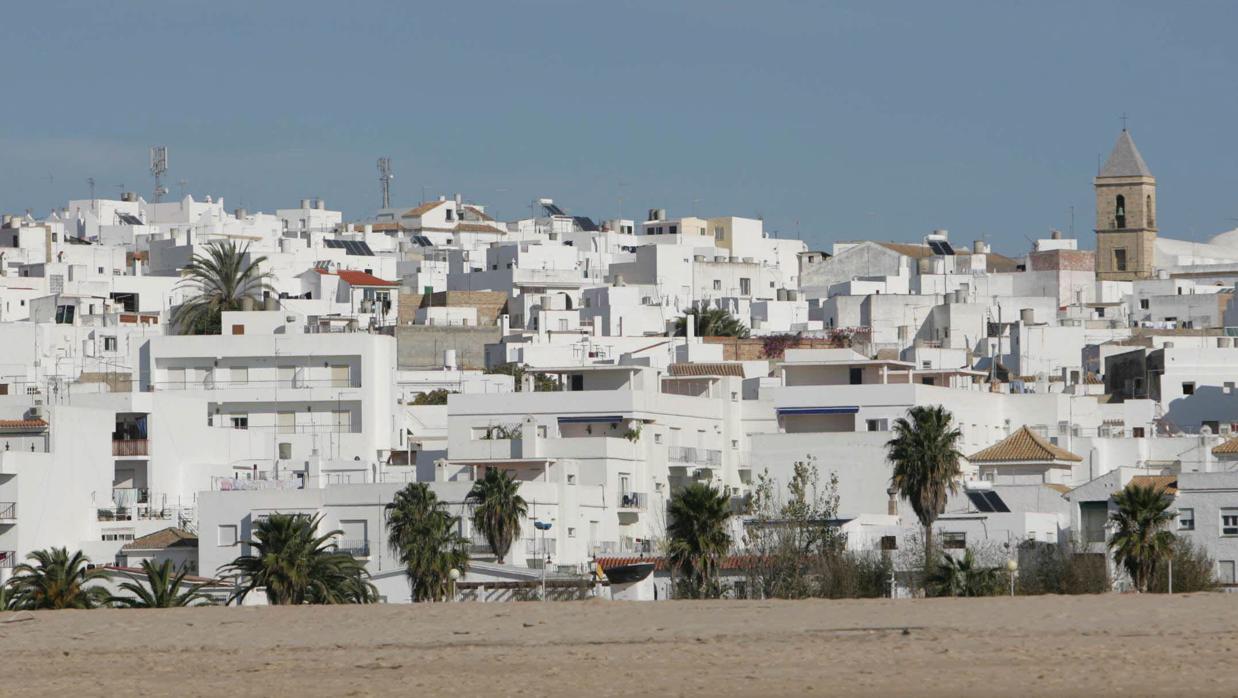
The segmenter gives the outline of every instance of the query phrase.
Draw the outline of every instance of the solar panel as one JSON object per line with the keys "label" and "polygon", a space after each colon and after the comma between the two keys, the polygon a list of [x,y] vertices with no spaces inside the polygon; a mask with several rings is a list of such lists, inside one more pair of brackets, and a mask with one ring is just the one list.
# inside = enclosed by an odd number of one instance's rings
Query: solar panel
{"label": "solar panel", "polygon": [[341,249],[345,250],[347,255],[356,256],[374,256],[373,252],[366,242],[349,240],[333,239],[324,239],[324,243],[328,248]]}
{"label": "solar panel", "polygon": [[989,491],[983,493],[986,499],[992,507],[994,512],[1003,513],[1008,513],[1010,510],[1004,502],[996,492]]}
{"label": "solar panel", "polygon": [[126,213],[119,213],[118,211],[117,215],[122,224],[129,225],[143,225],[142,221],[134,215]]}
{"label": "solar panel", "polygon": [[983,496],[985,493],[974,491],[968,491],[966,494],[971,502],[979,512],[990,513],[995,511],[987,499]]}
{"label": "solar panel", "polygon": [[548,215],[555,216],[560,216],[565,215],[563,211],[556,204],[551,203],[549,204],[542,204],[544,209]]}
{"label": "solar panel", "polygon": [[932,252],[936,255],[948,256],[956,254],[948,242],[941,240],[928,240],[927,244]]}
{"label": "solar panel", "polygon": [[598,230],[597,225],[589,217],[581,216],[574,216],[573,218],[576,225],[582,232],[594,232]]}
{"label": "solar panel", "polygon": [[336,239],[324,239],[323,243],[327,246],[325,247],[337,249],[343,248],[343,243],[344,241]]}
{"label": "solar panel", "polygon": [[412,238],[414,243],[420,246],[425,247],[429,247],[434,246],[432,242],[428,237],[421,235],[417,235]]}

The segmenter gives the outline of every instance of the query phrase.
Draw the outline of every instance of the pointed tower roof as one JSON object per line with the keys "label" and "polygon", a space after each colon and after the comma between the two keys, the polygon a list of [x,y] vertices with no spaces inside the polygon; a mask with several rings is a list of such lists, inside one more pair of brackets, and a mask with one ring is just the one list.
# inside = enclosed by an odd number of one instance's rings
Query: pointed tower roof
{"label": "pointed tower roof", "polygon": [[971,463],[990,463],[1013,462],[1025,463],[1058,462],[1082,462],[1081,457],[1054,444],[1030,429],[1025,425],[1003,440],[968,457]]}
{"label": "pointed tower roof", "polygon": [[1124,129],[1119,136],[1115,145],[1104,165],[1100,173],[1099,177],[1149,177],[1153,176],[1140,154],[1129,132]]}

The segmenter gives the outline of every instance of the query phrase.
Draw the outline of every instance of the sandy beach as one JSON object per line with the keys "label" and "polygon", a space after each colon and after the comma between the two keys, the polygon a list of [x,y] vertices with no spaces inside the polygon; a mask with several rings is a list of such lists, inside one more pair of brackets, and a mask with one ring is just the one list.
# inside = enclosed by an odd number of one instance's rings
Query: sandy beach
{"label": "sandy beach", "polygon": [[0,693],[30,695],[386,695],[401,694],[458,695],[926,695],[1233,694],[1238,680],[1238,600],[1225,594],[913,600],[623,603],[614,602],[478,604],[400,606],[68,611],[0,614]]}

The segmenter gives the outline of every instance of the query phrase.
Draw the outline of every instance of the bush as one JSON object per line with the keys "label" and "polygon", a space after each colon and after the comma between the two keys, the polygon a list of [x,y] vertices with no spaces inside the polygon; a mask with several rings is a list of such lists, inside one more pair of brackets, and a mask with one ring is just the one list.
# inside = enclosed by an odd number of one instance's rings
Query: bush
{"label": "bush", "polygon": [[877,552],[862,553],[847,551],[832,555],[823,556],[820,562],[819,586],[815,595],[830,599],[851,598],[881,598],[889,595],[889,582],[893,568],[890,558]]}
{"label": "bush", "polygon": [[417,406],[438,405],[447,405],[449,392],[445,389],[437,389],[430,391],[421,393],[416,396],[411,404]]}
{"label": "bush", "polygon": [[1063,594],[1067,595],[1104,593],[1111,589],[1105,554],[1079,552],[1079,548],[1073,541],[1062,544],[1040,543],[1029,541],[1022,544],[1018,549],[1019,566],[1016,582],[1016,592],[1022,595]]}
{"label": "bush", "polygon": [[[1193,545],[1189,540],[1180,537],[1175,540],[1172,549],[1173,592],[1178,593],[1186,593],[1216,590],[1218,583],[1214,572],[1215,564],[1204,550]],[[1156,565],[1147,590],[1154,593],[1166,593],[1168,589],[1169,565],[1167,561],[1161,561]]]}

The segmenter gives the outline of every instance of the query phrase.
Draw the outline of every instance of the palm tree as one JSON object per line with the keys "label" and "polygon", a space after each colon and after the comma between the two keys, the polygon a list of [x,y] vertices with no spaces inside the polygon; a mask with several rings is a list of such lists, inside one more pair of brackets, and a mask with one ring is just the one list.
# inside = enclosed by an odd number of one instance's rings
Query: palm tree
{"label": "palm tree", "polygon": [[[184,568],[174,571],[171,560],[165,560],[159,567],[149,560],[142,560],[141,566],[146,578],[145,585],[129,581],[120,584],[119,588],[129,593],[124,596],[111,596],[109,600],[112,605],[127,608],[169,608],[211,604],[211,599],[201,591],[202,585],[188,585],[183,582],[188,572]],[[186,587],[185,591],[181,591],[182,586]]]}
{"label": "palm tree", "polygon": [[673,568],[685,575],[681,588],[685,595],[694,598],[717,597],[720,592],[716,578],[721,559],[730,549],[731,537],[727,531],[727,523],[730,516],[729,497],[723,492],[703,483],[693,483],[673,495],[667,509],[670,520],[668,528],[668,558]]}
{"label": "palm tree", "polygon": [[893,465],[892,486],[901,497],[909,501],[924,529],[924,563],[927,570],[933,565],[932,544],[932,526],[937,517],[944,511],[948,493],[957,492],[956,478],[960,477],[959,459],[963,456],[957,449],[962,433],[953,426],[951,413],[941,406],[914,406],[908,410],[908,418],[898,418],[893,427],[894,438],[887,442],[887,458]]}
{"label": "palm tree", "polygon": [[245,299],[259,300],[265,292],[272,292],[270,272],[261,271],[260,266],[267,258],[262,256],[247,262],[248,244],[238,247],[234,241],[212,242],[202,254],[196,254],[182,270],[182,279],[178,286],[183,285],[196,289],[197,294],[177,307],[172,318],[175,326],[181,334],[219,334],[221,330],[221,312],[243,310]]}
{"label": "palm tree", "polygon": [[106,578],[108,574],[102,570],[89,568],[89,560],[80,550],[70,555],[65,547],[33,551],[26,558],[32,562],[22,563],[15,568],[14,575],[9,581],[8,607],[13,610],[66,609],[90,609],[105,605],[108,600],[107,590],[97,585],[88,586],[89,582]]}
{"label": "palm tree", "polygon": [[705,337],[709,336],[722,337],[749,338],[750,330],[738,319],[722,308],[706,308],[702,309],[693,307],[682,316],[675,320],[674,331],[675,336],[686,336],[687,330],[687,320],[689,316],[695,318],[695,336]]}
{"label": "palm tree", "polygon": [[465,500],[474,507],[472,519],[474,527],[484,535],[499,564],[503,564],[512,542],[519,537],[522,519],[527,515],[527,503],[518,493],[520,483],[506,471],[489,467],[481,480],[476,481]]}
{"label": "palm tree", "polygon": [[1141,485],[1131,482],[1113,497],[1118,510],[1111,514],[1110,521],[1115,530],[1108,544],[1116,563],[1122,566],[1130,576],[1138,592],[1146,591],[1156,569],[1158,561],[1171,553],[1175,538],[1174,534],[1165,529],[1175,517],[1169,510],[1171,499],[1164,489],[1153,484]]}
{"label": "palm tree", "polygon": [[388,541],[405,566],[413,601],[437,601],[447,596],[450,571],[455,568],[462,573],[466,571],[468,560],[468,541],[457,533],[459,518],[449,513],[446,503],[440,501],[426,483],[412,483],[396,493],[395,498],[386,506]]}
{"label": "palm tree", "polygon": [[318,529],[321,517],[302,514],[273,514],[254,524],[253,539],[244,543],[254,549],[254,554],[240,556],[220,570],[234,579],[236,587],[228,602],[242,603],[248,594],[260,588],[264,589],[269,605],[367,603],[377,597],[363,564],[347,553],[336,551],[334,539],[343,532],[335,529],[319,536]]}
{"label": "palm tree", "polygon": [[936,594],[942,596],[959,596],[968,597],[992,595],[997,588],[999,580],[998,569],[978,566],[972,550],[968,549],[960,559],[947,555],[934,567],[927,577],[926,584]]}

